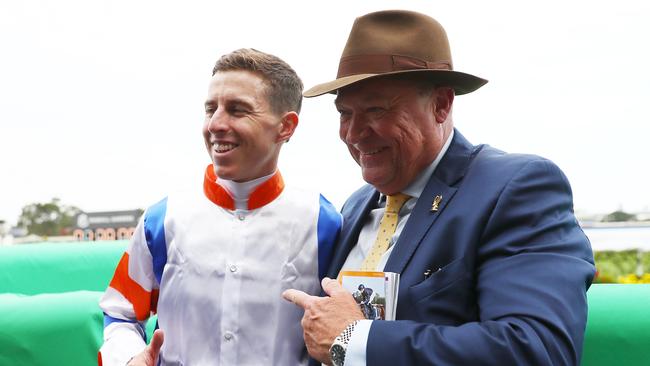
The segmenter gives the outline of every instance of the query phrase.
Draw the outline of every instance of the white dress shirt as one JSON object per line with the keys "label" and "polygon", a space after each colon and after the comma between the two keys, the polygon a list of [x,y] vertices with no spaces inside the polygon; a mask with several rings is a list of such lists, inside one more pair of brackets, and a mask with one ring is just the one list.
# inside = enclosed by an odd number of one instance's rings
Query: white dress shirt
{"label": "white dress shirt", "polygon": [[[435,160],[412,182],[401,192],[412,197],[402,206],[398,214],[398,223],[395,232],[390,241],[388,250],[383,254],[377,266],[376,271],[382,272],[395,246],[393,244],[397,242],[402,231],[417,201],[434,171],[450,145],[454,134],[453,130]],[[379,224],[384,212],[386,202],[385,195],[381,194],[378,207],[371,211],[359,235],[358,241],[349,254],[341,270],[358,270],[371,249],[376,238]],[[372,320],[361,320],[355,327],[346,351],[345,366],[359,366],[366,365],[366,347]]]}

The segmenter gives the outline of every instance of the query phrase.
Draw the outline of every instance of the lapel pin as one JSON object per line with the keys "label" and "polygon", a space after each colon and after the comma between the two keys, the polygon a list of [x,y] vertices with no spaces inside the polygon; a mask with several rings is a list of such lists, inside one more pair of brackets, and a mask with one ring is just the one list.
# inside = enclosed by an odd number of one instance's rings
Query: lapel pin
{"label": "lapel pin", "polygon": [[442,196],[437,194],[433,200],[430,212],[437,212],[439,208],[439,205],[442,199]]}
{"label": "lapel pin", "polygon": [[430,277],[432,273],[431,269],[428,269],[423,273],[424,277],[425,280]]}

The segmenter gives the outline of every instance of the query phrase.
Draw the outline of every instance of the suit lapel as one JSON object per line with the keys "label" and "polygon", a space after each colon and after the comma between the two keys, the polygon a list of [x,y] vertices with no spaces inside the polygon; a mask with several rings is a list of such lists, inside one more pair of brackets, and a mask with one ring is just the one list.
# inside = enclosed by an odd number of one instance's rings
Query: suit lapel
{"label": "suit lapel", "polygon": [[[434,230],[433,225],[453,198],[457,190],[456,185],[462,178],[472,158],[477,151],[456,129],[452,142],[447,152],[429,180],[417,202],[391,254],[385,267],[385,271],[401,273],[426,234],[430,230]],[[437,211],[432,211],[432,203],[436,196],[441,196]]]}
{"label": "suit lapel", "polygon": [[[433,176],[425,188],[417,202],[391,254],[385,267],[385,271],[401,273],[408,261],[419,245],[422,239],[453,197],[457,189],[448,186]],[[431,212],[432,202],[437,195],[443,197],[438,206],[438,211]]]}

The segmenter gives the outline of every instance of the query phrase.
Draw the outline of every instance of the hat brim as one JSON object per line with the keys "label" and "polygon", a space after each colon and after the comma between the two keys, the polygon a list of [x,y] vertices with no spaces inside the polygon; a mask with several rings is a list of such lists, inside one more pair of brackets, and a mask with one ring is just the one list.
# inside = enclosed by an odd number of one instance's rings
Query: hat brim
{"label": "hat brim", "polygon": [[363,80],[383,76],[407,73],[424,73],[423,77],[430,79],[432,84],[440,86],[447,86],[452,87],[455,91],[456,95],[460,95],[470,93],[485,85],[488,81],[479,77],[469,74],[461,72],[448,70],[440,70],[423,69],[419,70],[405,70],[374,74],[360,74],[347,76],[328,82],[316,85],[303,93],[304,98],[314,97],[329,93],[336,93],[337,90]]}

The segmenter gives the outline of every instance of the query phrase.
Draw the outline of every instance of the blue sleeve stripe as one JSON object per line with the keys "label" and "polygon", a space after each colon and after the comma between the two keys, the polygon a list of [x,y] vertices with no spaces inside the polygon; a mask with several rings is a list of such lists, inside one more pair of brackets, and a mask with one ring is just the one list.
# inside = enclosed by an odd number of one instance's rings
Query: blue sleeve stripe
{"label": "blue sleeve stripe", "polygon": [[104,327],[106,327],[112,323],[118,322],[119,323],[132,323],[134,324],[138,322],[135,320],[128,320],[116,318],[110,316],[105,313],[104,314]]}
{"label": "blue sleeve stripe", "polygon": [[322,281],[326,274],[332,258],[334,246],[341,228],[342,222],[341,216],[331,203],[320,194],[320,207],[317,226],[318,248],[318,269],[319,277]]}
{"label": "blue sleeve stripe", "polygon": [[164,223],[166,212],[167,197],[152,206],[147,211],[144,220],[144,228],[147,245],[152,256],[154,274],[160,286],[160,284],[163,270],[167,260],[167,253]]}
{"label": "blue sleeve stripe", "polygon": [[105,313],[104,314],[104,329],[108,326],[113,323],[128,323],[137,325],[140,333],[145,341],[146,342],[147,341],[146,336],[145,330],[143,324],[134,320],[128,320],[116,318],[110,316]]}

